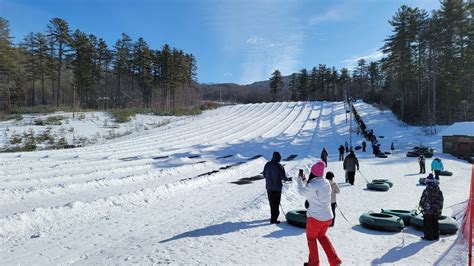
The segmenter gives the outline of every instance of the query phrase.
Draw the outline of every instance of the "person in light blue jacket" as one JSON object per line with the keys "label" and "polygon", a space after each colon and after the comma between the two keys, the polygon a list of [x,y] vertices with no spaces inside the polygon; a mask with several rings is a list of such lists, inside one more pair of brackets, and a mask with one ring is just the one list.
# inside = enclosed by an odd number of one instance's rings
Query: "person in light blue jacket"
{"label": "person in light blue jacket", "polygon": [[434,171],[435,175],[435,179],[439,181],[439,178],[440,172],[444,170],[443,164],[441,160],[442,159],[436,158],[432,161],[431,168],[431,170]]}

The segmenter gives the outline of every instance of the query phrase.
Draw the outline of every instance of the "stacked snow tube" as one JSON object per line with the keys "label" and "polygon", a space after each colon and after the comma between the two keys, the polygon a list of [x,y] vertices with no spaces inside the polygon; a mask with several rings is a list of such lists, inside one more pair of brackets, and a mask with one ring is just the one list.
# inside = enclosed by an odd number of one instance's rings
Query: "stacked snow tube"
{"label": "stacked snow tube", "polygon": [[286,213],[286,219],[289,225],[290,224],[298,227],[305,228],[306,228],[306,222],[307,218],[306,213],[308,211],[301,209],[297,210],[292,210]]}
{"label": "stacked snow tube", "polygon": [[415,210],[404,210],[386,209],[381,209],[381,213],[389,214],[397,216],[401,218],[402,218],[403,221],[405,225],[410,225],[410,221],[413,216],[416,216],[416,214]]}
{"label": "stacked snow tube", "polygon": [[386,183],[391,187],[389,188],[393,187],[393,182],[392,182],[387,179],[375,179],[371,181],[374,182],[381,182]]}
{"label": "stacked snow tube", "polygon": [[452,172],[448,171],[441,171],[439,175],[442,176],[451,176],[454,174]]}
{"label": "stacked snow tube", "polygon": [[399,217],[394,215],[383,213],[377,213],[370,212],[362,214],[359,218],[360,225],[366,228],[377,230],[386,231],[394,231],[399,232],[404,228],[404,224],[403,219]]}
{"label": "stacked snow tube", "polygon": [[[452,218],[447,216],[442,215],[438,218],[440,234],[455,234],[457,231],[459,227],[456,221]],[[419,215],[413,216],[410,220],[410,224],[412,225],[416,228],[420,230],[423,230],[423,217],[420,213]]]}
{"label": "stacked snow tube", "polygon": [[390,189],[390,185],[388,183],[384,182],[376,182],[372,181],[371,183],[367,183],[367,189],[371,190],[380,191],[388,191]]}

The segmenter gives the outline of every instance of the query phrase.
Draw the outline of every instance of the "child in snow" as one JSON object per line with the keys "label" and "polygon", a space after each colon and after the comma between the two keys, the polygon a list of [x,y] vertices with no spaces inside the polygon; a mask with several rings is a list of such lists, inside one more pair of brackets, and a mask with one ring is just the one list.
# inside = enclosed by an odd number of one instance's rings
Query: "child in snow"
{"label": "child in snow", "polygon": [[420,168],[420,172],[418,173],[425,173],[426,169],[425,171],[425,158],[423,154],[420,154],[418,160],[418,161]]}
{"label": "child in snow", "polygon": [[432,174],[430,174],[425,181],[427,186],[423,192],[419,203],[419,207],[423,214],[423,221],[424,235],[423,239],[431,241],[434,240],[439,240],[439,225],[438,218],[442,212],[444,197],[443,199],[443,194],[438,185]]}
{"label": "child in snow", "polygon": [[335,210],[337,206],[336,201],[336,193],[337,195],[340,191],[340,190],[336,182],[333,181],[334,175],[332,172],[327,172],[326,175],[326,179],[328,179],[331,186],[331,206],[333,214],[334,217],[330,226],[333,227],[335,222]]}
{"label": "child in snow", "polygon": [[311,172],[305,186],[302,182],[306,179],[304,175],[299,175],[297,188],[300,193],[305,196],[309,204],[307,212],[306,233],[309,251],[309,258],[308,265],[319,265],[318,247],[317,242],[321,244],[328,258],[330,265],[337,265],[341,264],[341,259],[339,258],[326,233],[333,220],[333,215],[331,209],[331,186],[328,180],[323,178],[325,166],[324,161],[319,161],[311,167]]}

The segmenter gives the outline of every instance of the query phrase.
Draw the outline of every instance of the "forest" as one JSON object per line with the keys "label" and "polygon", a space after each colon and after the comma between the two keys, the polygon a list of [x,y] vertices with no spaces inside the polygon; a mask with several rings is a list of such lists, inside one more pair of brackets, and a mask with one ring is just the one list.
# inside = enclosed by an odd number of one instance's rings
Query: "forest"
{"label": "forest", "polygon": [[46,28],[45,32],[31,32],[19,43],[12,43],[9,21],[0,17],[0,109],[10,112],[17,107],[47,106],[98,109],[137,107],[158,110],[173,110],[199,104],[196,82],[197,72],[197,63],[194,56],[165,44],[159,49],[152,49],[142,37],[134,41],[124,32],[111,48],[102,38],[77,29],[72,32],[67,21],[60,18],[52,18]]}

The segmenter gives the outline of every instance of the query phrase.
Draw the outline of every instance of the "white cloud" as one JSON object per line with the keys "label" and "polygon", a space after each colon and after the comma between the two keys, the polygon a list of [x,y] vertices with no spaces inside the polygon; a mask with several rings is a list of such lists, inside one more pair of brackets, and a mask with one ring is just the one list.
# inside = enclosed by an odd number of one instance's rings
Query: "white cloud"
{"label": "white cloud", "polygon": [[356,56],[354,56],[350,59],[343,60],[342,62],[345,63],[345,67],[349,69],[350,70],[354,69],[357,64],[357,61],[361,60],[359,59],[364,59],[368,62],[367,63],[371,61],[376,61],[382,58],[383,57],[383,53],[381,51],[377,50],[372,50],[361,56],[360,55]]}
{"label": "white cloud", "polygon": [[345,11],[344,8],[337,7],[339,8],[333,8],[328,10],[324,13],[313,16],[309,19],[309,24],[311,25],[315,25],[324,22],[333,21],[337,21],[341,20],[344,16]]}
{"label": "white cloud", "polygon": [[237,56],[241,57],[240,70],[233,70],[235,81],[241,84],[246,84],[267,79],[275,69],[279,69],[283,74],[290,73],[296,70],[304,43],[304,29],[306,21],[298,18],[293,15],[297,6],[294,2],[286,0],[278,1],[264,1],[222,1],[209,11],[209,21],[216,30],[224,55],[232,58]]}

